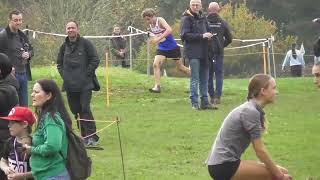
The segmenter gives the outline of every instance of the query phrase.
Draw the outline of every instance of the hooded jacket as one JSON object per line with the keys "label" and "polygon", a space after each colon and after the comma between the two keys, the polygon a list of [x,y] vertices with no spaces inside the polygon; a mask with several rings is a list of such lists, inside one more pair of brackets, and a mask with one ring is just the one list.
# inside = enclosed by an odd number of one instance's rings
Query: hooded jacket
{"label": "hooded jacket", "polygon": [[202,13],[200,10],[199,14],[194,13],[189,9],[187,9],[183,14],[183,15],[181,19],[181,27],[180,36],[183,42],[184,42],[185,52],[185,56],[189,59],[200,59],[202,63],[206,63],[208,59],[208,40],[203,38],[203,34],[207,32],[210,32],[208,24],[205,15],[204,17]]}
{"label": "hooded jacket", "polygon": [[[1,79],[0,82],[0,117],[7,116],[12,108],[18,104],[18,96],[17,92],[18,84],[17,80],[11,75],[8,75],[5,79]],[[9,130],[8,127],[8,121],[2,120],[0,118],[0,144],[1,146],[1,141],[7,140],[10,136]]]}
{"label": "hooded jacket", "polygon": [[224,49],[227,46],[232,42],[232,35],[230,31],[229,27],[226,21],[225,21],[216,13],[210,13],[207,17],[208,22],[210,30],[211,33],[216,34],[213,38],[214,39],[209,42],[209,55],[212,56],[212,54],[219,54],[223,55]]}

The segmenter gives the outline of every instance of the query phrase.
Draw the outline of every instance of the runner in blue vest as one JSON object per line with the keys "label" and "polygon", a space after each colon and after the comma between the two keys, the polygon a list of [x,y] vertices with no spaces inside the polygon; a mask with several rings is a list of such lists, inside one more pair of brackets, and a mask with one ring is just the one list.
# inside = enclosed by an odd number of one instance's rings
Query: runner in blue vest
{"label": "runner in blue vest", "polygon": [[157,93],[161,93],[160,82],[160,69],[163,62],[166,58],[174,59],[178,70],[190,76],[190,70],[183,65],[181,56],[180,49],[173,37],[172,33],[172,29],[168,23],[166,22],[164,18],[160,17],[156,17],[156,14],[154,10],[150,8],[146,8],[142,13],[143,18],[150,26],[151,35],[153,38],[151,41],[152,43],[157,44],[157,53],[154,60],[153,65],[154,72],[155,84],[153,88],[149,89],[150,92]]}

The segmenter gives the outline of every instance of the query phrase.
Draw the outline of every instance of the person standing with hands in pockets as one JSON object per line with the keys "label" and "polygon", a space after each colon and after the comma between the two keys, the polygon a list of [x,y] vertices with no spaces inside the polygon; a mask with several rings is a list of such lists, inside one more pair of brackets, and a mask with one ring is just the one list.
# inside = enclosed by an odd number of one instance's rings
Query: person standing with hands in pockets
{"label": "person standing with hands in pockets", "polygon": [[80,32],[78,24],[74,20],[67,23],[65,28],[67,36],[64,42],[60,47],[57,59],[57,68],[61,77],[63,80],[63,86],[65,90],[70,109],[76,119],[80,118],[81,119],[92,120],[90,121],[80,121],[78,125],[81,131],[81,136],[84,137],[85,144],[88,146],[97,146],[99,138],[96,132],[96,124],[90,106],[92,95],[92,91],[96,89],[97,83],[97,79],[95,73],[95,71],[98,66],[100,61],[96,49],[92,43],[92,42],[87,39],[80,36],[79,32]]}

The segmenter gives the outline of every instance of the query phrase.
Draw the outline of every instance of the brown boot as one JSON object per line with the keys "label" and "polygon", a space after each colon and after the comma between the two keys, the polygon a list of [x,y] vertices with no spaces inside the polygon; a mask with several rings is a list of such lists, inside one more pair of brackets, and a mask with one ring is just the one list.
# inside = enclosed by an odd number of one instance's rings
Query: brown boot
{"label": "brown boot", "polygon": [[217,98],[213,98],[213,104],[221,104],[221,98],[219,97],[215,97]]}

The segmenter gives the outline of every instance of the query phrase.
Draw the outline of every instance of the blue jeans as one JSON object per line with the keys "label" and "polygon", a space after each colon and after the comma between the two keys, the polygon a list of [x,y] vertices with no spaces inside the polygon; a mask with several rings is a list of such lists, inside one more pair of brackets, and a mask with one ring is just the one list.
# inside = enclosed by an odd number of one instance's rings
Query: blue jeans
{"label": "blue jeans", "polygon": [[52,176],[45,179],[47,180],[70,180],[70,178],[69,174],[67,170],[66,170],[61,173],[55,176]]}
{"label": "blue jeans", "polygon": [[16,91],[18,91],[19,101],[19,105],[21,106],[28,107],[28,80],[27,75],[24,71],[24,73],[20,73],[16,72],[15,75],[16,78],[19,84],[19,89]]}
{"label": "blue jeans", "polygon": [[200,63],[201,60],[199,59],[191,59],[190,62],[191,73],[190,84],[190,95],[191,103],[194,104],[199,104],[198,101],[198,87],[200,91],[201,100],[201,104],[203,105],[207,105],[208,103],[208,94],[207,96],[208,90],[208,65],[207,67],[204,63]]}
{"label": "blue jeans", "polygon": [[[214,58],[214,63],[211,58],[209,64],[209,73],[208,88],[208,92],[210,96],[211,97],[215,97],[220,98],[222,94],[223,80],[224,76],[223,65],[223,55],[219,54],[220,55],[214,55],[213,60]],[[216,88],[214,88],[213,77],[214,76],[215,76]]]}

